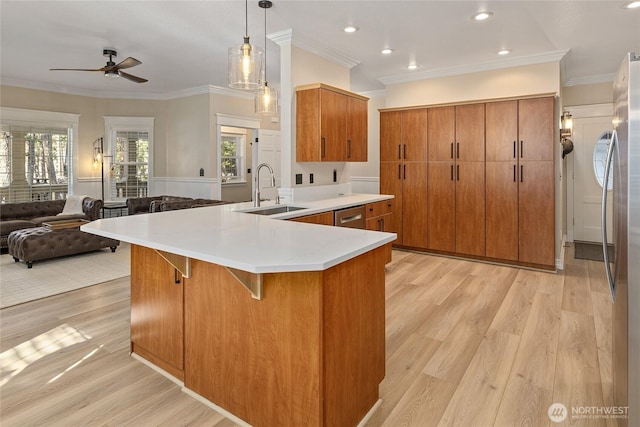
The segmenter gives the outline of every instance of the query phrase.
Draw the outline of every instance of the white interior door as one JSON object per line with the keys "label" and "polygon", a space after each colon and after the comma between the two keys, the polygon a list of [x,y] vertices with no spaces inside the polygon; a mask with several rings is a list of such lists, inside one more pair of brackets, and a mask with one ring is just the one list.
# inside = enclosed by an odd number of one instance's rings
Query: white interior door
{"label": "white interior door", "polygon": [[[593,117],[591,118],[574,118],[573,122],[574,126],[573,140],[574,144],[573,162],[573,184],[574,240],[589,242],[602,242],[601,220],[602,200],[602,187],[597,178],[594,162],[602,162],[602,145],[598,154],[594,160],[594,150],[598,141],[605,138],[612,128],[612,117]],[[607,233],[612,234],[612,212],[608,211]],[[612,203],[608,203],[608,207],[612,208]],[[608,195],[611,197],[611,190]]]}
{"label": "white interior door", "polygon": [[[256,166],[261,163],[267,163],[273,168],[276,181],[276,187],[281,187],[281,144],[280,131],[269,130],[265,129],[260,129],[258,135],[258,158]],[[270,177],[267,170],[263,169],[260,178],[261,198],[272,200],[276,200],[277,194],[277,188],[270,187],[271,183]]]}

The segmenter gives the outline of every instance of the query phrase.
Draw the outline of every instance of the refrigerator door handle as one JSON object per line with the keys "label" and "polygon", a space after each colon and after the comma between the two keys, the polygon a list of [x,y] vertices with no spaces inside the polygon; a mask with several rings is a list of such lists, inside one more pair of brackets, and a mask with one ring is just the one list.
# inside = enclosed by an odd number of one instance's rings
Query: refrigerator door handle
{"label": "refrigerator door handle", "polygon": [[609,179],[609,175],[613,158],[613,154],[618,137],[615,129],[612,134],[611,141],[608,150],[604,174],[602,189],[602,224],[603,252],[606,276],[607,276],[607,280],[610,290],[612,301],[615,302],[615,294],[614,279],[612,275],[608,252],[608,240],[606,224],[607,224],[607,195]]}

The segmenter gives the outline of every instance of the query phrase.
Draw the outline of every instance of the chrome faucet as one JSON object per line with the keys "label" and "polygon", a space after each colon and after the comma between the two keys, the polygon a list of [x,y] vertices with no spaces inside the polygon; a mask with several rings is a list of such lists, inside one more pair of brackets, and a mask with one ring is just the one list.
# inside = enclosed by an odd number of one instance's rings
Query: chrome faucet
{"label": "chrome faucet", "polygon": [[256,169],[255,180],[255,192],[253,204],[255,208],[260,206],[260,181],[259,179],[260,171],[264,166],[268,169],[271,175],[271,188],[276,187],[276,183],[273,169],[269,164],[265,163],[261,163]]}

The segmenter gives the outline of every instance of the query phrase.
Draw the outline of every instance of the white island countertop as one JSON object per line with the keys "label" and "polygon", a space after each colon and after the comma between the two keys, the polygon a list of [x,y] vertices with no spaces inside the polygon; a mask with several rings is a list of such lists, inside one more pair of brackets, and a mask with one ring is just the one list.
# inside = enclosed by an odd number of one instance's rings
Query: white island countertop
{"label": "white island countertop", "polygon": [[[120,217],[96,220],[81,227],[83,231],[155,249],[253,273],[268,273],[324,270],[395,240],[397,234],[312,224],[282,220],[291,218],[340,209],[390,199],[394,196],[365,194],[353,194],[326,200],[290,203],[289,205],[306,208],[298,211],[266,216],[242,212],[253,207],[250,202]],[[266,202],[262,206],[274,206],[273,202]]]}

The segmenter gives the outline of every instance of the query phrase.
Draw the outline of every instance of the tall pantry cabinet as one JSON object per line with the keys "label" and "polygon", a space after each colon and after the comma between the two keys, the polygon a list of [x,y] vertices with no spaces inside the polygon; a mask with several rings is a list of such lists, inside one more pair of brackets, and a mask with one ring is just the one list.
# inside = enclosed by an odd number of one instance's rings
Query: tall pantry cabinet
{"label": "tall pantry cabinet", "polygon": [[554,96],[402,110],[383,110],[380,114],[380,192],[396,196],[393,226],[398,235],[395,245],[551,269],[555,267]]}
{"label": "tall pantry cabinet", "polygon": [[485,230],[484,145],[485,129],[484,104],[471,104],[467,105],[428,108],[428,225],[428,249],[468,255],[485,256]]}
{"label": "tall pantry cabinet", "polygon": [[486,253],[488,257],[553,267],[555,263],[554,154],[554,97],[546,97],[509,101],[486,103]]}
{"label": "tall pantry cabinet", "polygon": [[380,112],[380,193],[385,194],[393,194],[395,198],[392,223],[392,231],[397,233],[396,244],[409,247],[427,249],[427,109],[414,109],[412,110]]}

